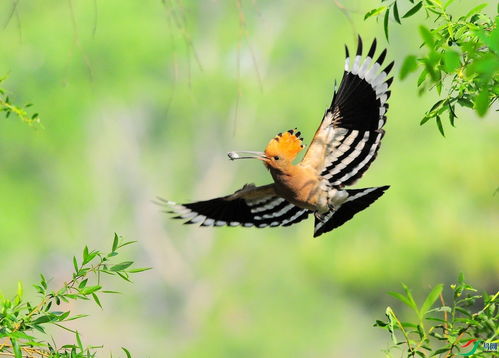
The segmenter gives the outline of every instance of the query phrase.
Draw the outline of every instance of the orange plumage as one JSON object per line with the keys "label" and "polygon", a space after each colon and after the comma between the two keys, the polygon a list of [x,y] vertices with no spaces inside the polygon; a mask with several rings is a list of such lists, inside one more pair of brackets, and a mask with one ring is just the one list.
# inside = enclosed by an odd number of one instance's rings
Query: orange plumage
{"label": "orange plumage", "polygon": [[289,161],[293,161],[297,155],[304,147],[302,143],[302,138],[300,138],[300,132],[292,129],[284,133],[280,133],[270,140],[264,151],[265,155],[270,158],[277,156]]}

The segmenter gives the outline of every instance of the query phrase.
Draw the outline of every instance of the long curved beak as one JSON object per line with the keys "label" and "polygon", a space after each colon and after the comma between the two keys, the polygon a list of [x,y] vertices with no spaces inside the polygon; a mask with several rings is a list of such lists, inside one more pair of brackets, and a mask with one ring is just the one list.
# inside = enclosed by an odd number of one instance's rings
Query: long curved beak
{"label": "long curved beak", "polygon": [[264,161],[268,160],[269,159],[263,152],[251,151],[234,151],[232,152],[228,152],[228,156],[231,160],[244,159],[258,159]]}

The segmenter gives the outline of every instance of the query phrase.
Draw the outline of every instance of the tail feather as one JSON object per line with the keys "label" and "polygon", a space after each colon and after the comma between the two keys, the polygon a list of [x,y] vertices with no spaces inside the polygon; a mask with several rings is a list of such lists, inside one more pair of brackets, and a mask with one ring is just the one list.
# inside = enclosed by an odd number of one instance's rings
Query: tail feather
{"label": "tail feather", "polygon": [[347,191],[349,195],[348,199],[337,209],[326,214],[322,220],[315,218],[314,237],[317,237],[334,229],[340,226],[353,217],[354,215],[370,206],[375,201],[382,196],[389,186],[381,186],[383,187],[378,187],[359,189],[348,189]]}

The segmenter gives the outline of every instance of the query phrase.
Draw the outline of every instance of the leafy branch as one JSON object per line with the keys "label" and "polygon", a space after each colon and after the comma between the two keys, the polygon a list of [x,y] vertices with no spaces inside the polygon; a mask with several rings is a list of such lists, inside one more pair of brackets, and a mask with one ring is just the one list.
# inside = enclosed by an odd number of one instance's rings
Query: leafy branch
{"label": "leafy branch", "polygon": [[[12,114],[22,121],[30,125],[35,125],[40,126],[40,119],[38,113],[29,114],[27,109],[33,105],[29,103],[22,107],[17,105],[12,102],[6,90],[0,87],[0,112],[4,112],[5,118],[9,118]],[[0,85],[5,79],[5,77],[0,78]]]}
{"label": "leafy branch", "polygon": [[[393,343],[385,352],[388,356],[397,349],[407,353],[407,357],[431,357],[435,356],[448,357],[454,357],[469,340],[478,341],[474,357],[487,357],[487,352],[497,351],[497,342],[496,338],[499,333],[499,312],[498,308],[499,298],[499,291],[492,296],[487,294],[479,295],[475,289],[464,281],[464,276],[460,273],[458,283],[450,286],[452,293],[452,301],[448,306],[444,299],[442,284],[435,286],[427,296],[421,306],[417,305],[409,288],[403,284],[404,293],[390,292],[392,296],[408,307],[416,314],[417,320],[413,322],[401,321],[399,317],[391,307],[387,307],[385,313],[387,321],[376,320],[375,326],[383,328],[389,331]],[[482,301],[482,308],[476,312],[471,311]],[[403,339],[399,340],[398,332],[402,333]]]}
{"label": "leafy branch", "polygon": [[[435,90],[440,98],[425,114],[421,121],[421,125],[434,118],[441,135],[445,135],[442,119],[444,114],[447,114],[450,125],[455,126],[456,106],[473,108],[480,117],[484,116],[497,100],[499,95],[499,31],[497,27],[499,16],[493,19],[481,12],[488,4],[481,4],[471,9],[465,15],[453,16],[448,12],[448,8],[455,0],[422,0],[415,3],[415,0],[396,0],[365,13],[365,19],[383,16],[383,24],[385,35],[388,41],[391,17],[399,24],[408,18],[424,12],[431,26],[419,25],[419,33],[423,41],[421,47],[426,51],[423,56],[410,55],[406,56],[400,69],[400,78],[404,79],[412,72],[419,72],[417,83],[419,94]],[[399,3],[410,2],[410,7],[402,16],[399,12]]]}
{"label": "leafy branch", "polygon": [[[78,331],[68,328],[64,323],[85,317],[88,315],[71,315],[70,311],[56,310],[52,307],[73,301],[84,300],[93,300],[101,309],[100,294],[118,293],[114,291],[103,290],[101,279],[103,274],[119,277],[126,281],[130,282],[130,275],[150,269],[148,268],[132,268],[133,261],[116,262],[116,257],[122,248],[135,242],[125,242],[122,238],[115,234],[111,251],[106,253],[85,247],[80,260],[73,256],[73,269],[72,278],[66,282],[58,289],[50,289],[47,279],[42,275],[40,281],[34,287],[40,296],[38,303],[34,304],[23,298],[23,284],[18,283],[17,293],[11,300],[0,295],[0,355],[13,356],[17,358],[26,357],[94,357],[99,346],[85,346]],[[73,333],[75,337],[75,343],[59,347],[46,332],[46,326],[54,326]],[[130,358],[129,351],[123,348],[125,355]]]}

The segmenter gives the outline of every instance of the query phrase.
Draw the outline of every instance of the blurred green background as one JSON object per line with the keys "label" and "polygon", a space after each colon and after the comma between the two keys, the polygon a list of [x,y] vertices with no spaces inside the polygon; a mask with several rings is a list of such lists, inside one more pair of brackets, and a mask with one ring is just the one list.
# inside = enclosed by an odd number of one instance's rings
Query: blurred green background
{"label": "blurred green background", "polygon": [[[112,282],[105,288],[122,290],[123,295],[102,298],[103,311],[82,303],[70,308],[73,313],[90,312],[92,316],[75,323],[85,341],[116,353],[124,345],[137,357],[379,357],[391,341],[385,332],[371,326],[376,319],[383,319],[386,305],[398,306],[385,292],[399,290],[401,281],[411,286],[420,300],[436,282],[452,283],[461,270],[476,288],[491,291],[499,287],[499,238],[498,151],[499,127],[493,112],[479,120],[471,110],[460,111],[456,129],[448,129],[444,140],[433,123],[420,127],[418,122],[434,97],[416,95],[415,77],[393,83],[385,139],[378,158],[356,187],[391,185],[390,189],[376,204],[339,229],[314,240],[312,219],[292,227],[260,230],[237,228],[197,228],[169,220],[153,202],[157,195],[180,202],[205,199],[233,192],[247,182],[266,184],[272,179],[261,163],[228,161],[227,150],[261,150],[276,133],[297,126],[310,141],[331,98],[333,80],[342,76],[345,42],[354,48],[357,31],[369,42],[375,35],[399,66],[406,54],[418,52],[417,18],[391,27],[391,44],[386,44],[381,25],[362,16],[377,4],[368,0],[347,2],[348,18],[333,1],[211,1],[35,0],[0,2],[0,75],[9,75],[3,85],[10,90],[16,103],[33,102],[45,128],[38,131],[12,118],[0,120],[0,289],[7,297],[14,294],[17,281],[34,282],[42,271],[56,288],[72,272],[69,256],[80,253],[84,245],[99,249],[109,248],[115,231],[138,244],[128,252],[142,266],[152,266],[154,270],[137,275],[133,285]],[[449,10],[460,14],[479,2],[456,1]],[[53,332],[60,343],[73,338],[64,332]],[[18,9],[9,17],[14,2]]]}

